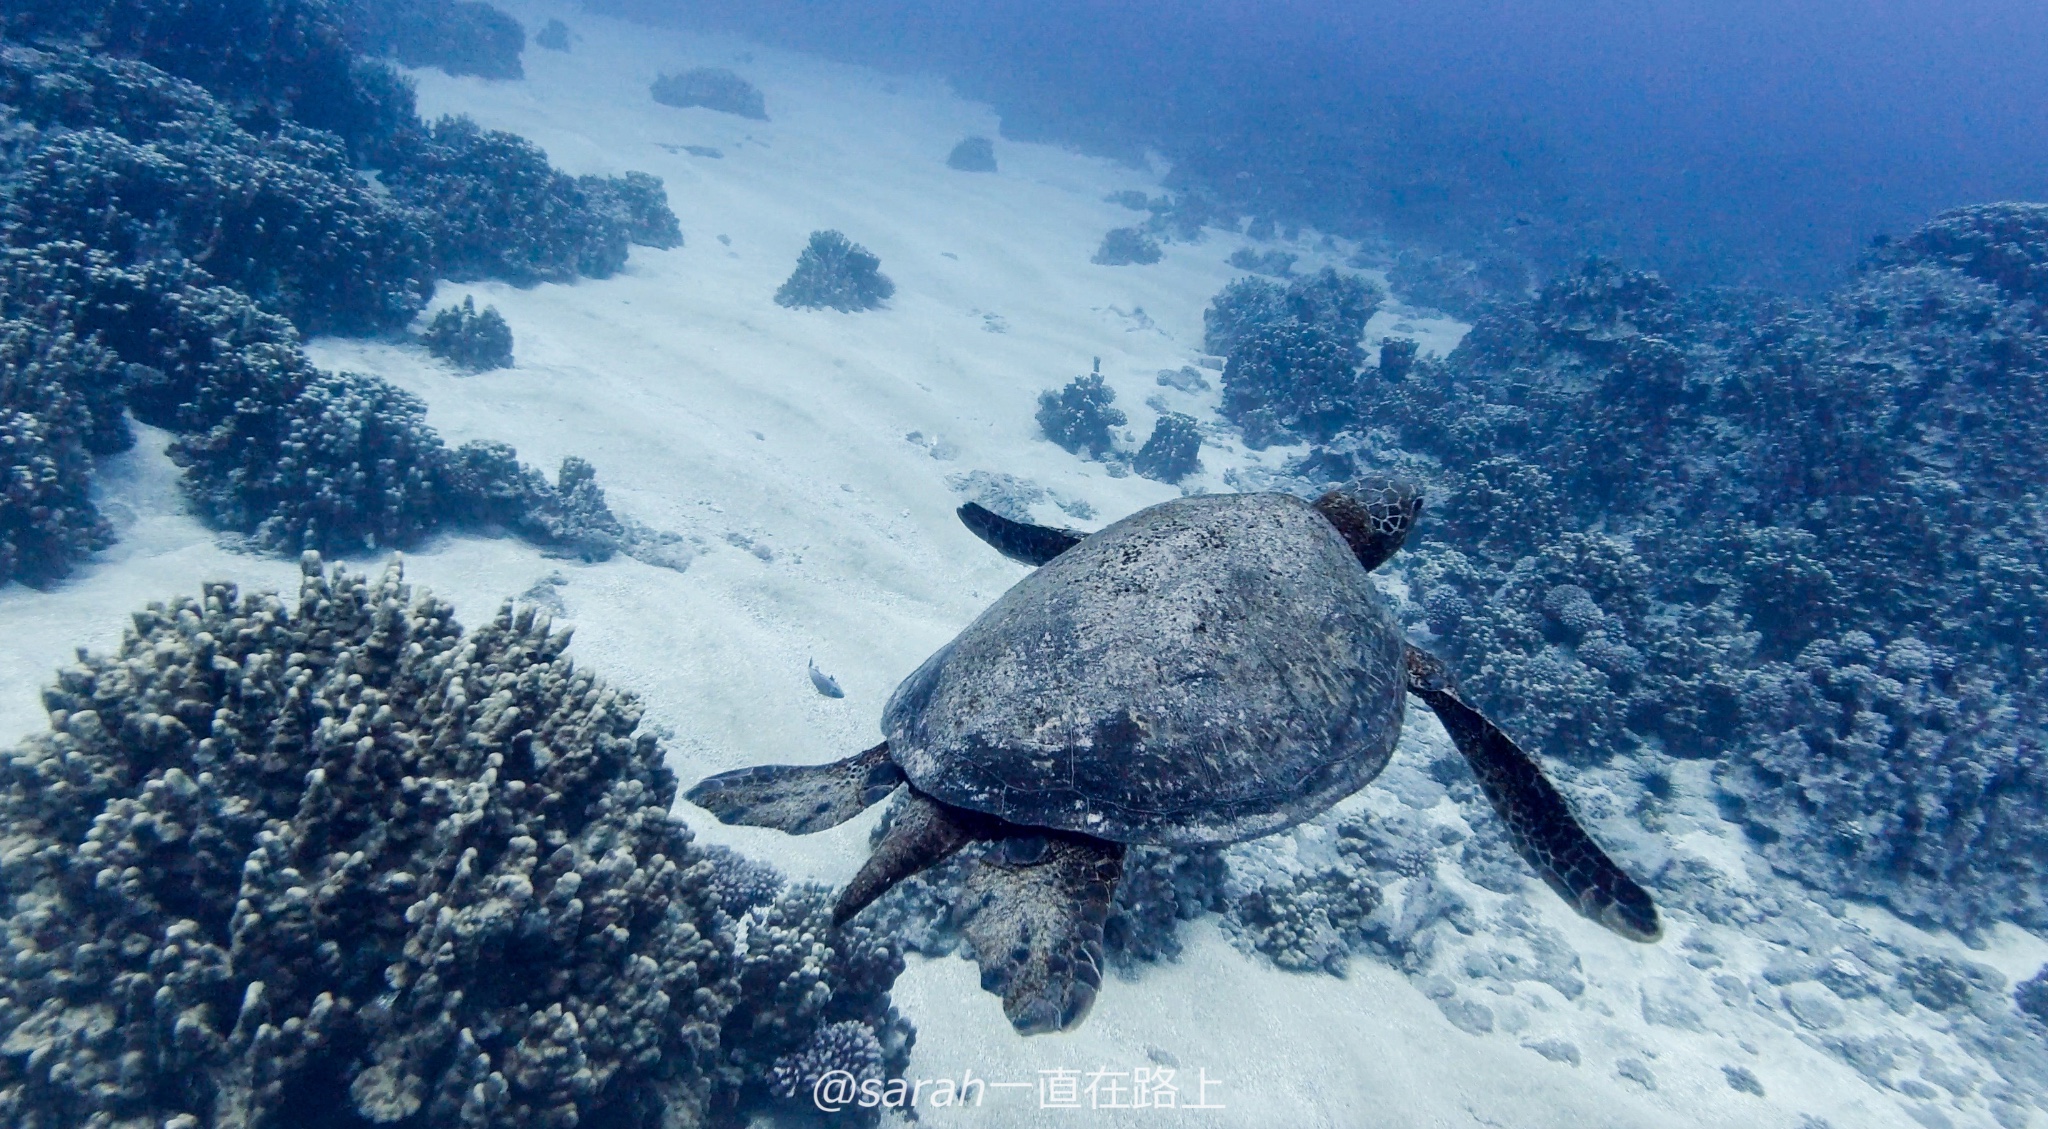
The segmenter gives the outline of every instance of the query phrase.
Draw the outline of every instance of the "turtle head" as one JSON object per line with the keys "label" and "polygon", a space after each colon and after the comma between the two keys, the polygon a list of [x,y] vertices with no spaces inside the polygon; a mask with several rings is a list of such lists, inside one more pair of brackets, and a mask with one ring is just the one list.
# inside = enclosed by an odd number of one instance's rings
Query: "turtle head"
{"label": "turtle head", "polygon": [[1399,549],[1421,513],[1422,497],[1418,488],[1408,481],[1389,477],[1361,478],[1325,493],[1312,504],[1341,534],[1368,572],[1386,561]]}

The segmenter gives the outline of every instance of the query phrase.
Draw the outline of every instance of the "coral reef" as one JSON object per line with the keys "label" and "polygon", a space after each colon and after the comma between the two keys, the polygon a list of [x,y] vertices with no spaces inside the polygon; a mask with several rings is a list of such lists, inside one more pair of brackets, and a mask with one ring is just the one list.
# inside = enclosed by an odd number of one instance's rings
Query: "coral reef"
{"label": "coral reef", "polygon": [[492,79],[522,79],[521,57],[526,33],[516,19],[493,5],[476,0],[348,0],[348,21],[353,43],[366,54],[391,56],[407,67],[436,67],[452,75],[472,75]]}
{"label": "coral reef", "polygon": [[565,53],[571,51],[571,32],[567,25],[557,18],[550,18],[544,26],[534,36],[534,44],[544,49]]}
{"label": "coral reef", "polygon": [[1238,248],[1226,260],[1229,265],[1238,269],[1281,278],[1293,277],[1293,267],[1299,256],[1293,253],[1271,250],[1256,252],[1249,248]]}
{"label": "coral reef", "polygon": [[1115,228],[1105,234],[1099,247],[1090,260],[1097,265],[1149,265],[1159,262],[1164,255],[1159,243],[1140,228]]}
{"label": "coral reef", "polygon": [[[624,262],[627,242],[674,247],[681,237],[657,177],[572,178],[551,168],[538,148],[512,134],[482,130],[466,118],[447,118],[426,127],[413,118],[410,89],[394,79],[365,154],[331,134],[286,123],[263,135],[245,131],[205,91],[143,65],[72,52],[54,53],[8,48],[0,52],[0,92],[38,132],[25,149],[8,218],[8,242],[18,246],[73,239],[131,258],[174,251],[203,262],[214,281],[237,287],[311,332],[375,332],[402,326],[423,305],[433,273],[462,278],[497,277],[518,283],[611,275]],[[388,202],[371,192],[349,166],[354,157],[377,159]]]}
{"label": "coral reef", "polygon": [[[296,332],[390,333],[412,322],[438,274],[529,282],[616,271],[630,241],[672,247],[682,236],[656,177],[567,178],[528,143],[457,118],[422,126],[409,84],[383,64],[349,57],[344,25],[401,9],[402,4],[359,10],[297,0],[200,1],[171,9],[150,5],[16,6],[5,26],[48,49],[0,45],[0,99],[7,159],[0,167],[0,318],[18,322],[4,407],[12,444],[5,578],[51,579],[107,538],[90,502],[90,458],[132,443],[123,412],[179,434],[172,455],[185,466],[184,487],[203,514],[270,547],[291,550],[405,543],[473,508],[464,491],[501,489],[451,477],[458,470],[412,399],[370,377],[320,373],[304,360]],[[601,556],[617,519],[588,504],[594,484],[552,493],[517,528]],[[377,165],[375,185],[357,169]],[[572,494],[571,516],[554,516]]]}
{"label": "coral reef", "polygon": [[1227,285],[1204,311],[1204,349],[1211,354],[1229,357],[1259,331],[1290,322],[1315,327],[1354,347],[1382,300],[1378,290],[1362,278],[1327,267],[1313,275],[1297,278],[1285,287],[1263,279],[1241,278]]}
{"label": "coral reef", "polygon": [[1414,366],[1419,348],[1419,343],[1412,339],[1383,337],[1379,345],[1378,367],[1381,377],[1390,380],[1404,380]]}
{"label": "coral reef", "polygon": [[483,129],[466,117],[444,117],[418,133],[405,149],[402,160],[384,171],[383,182],[396,202],[421,210],[427,216],[438,273],[452,279],[500,278],[519,285],[568,280],[580,275],[601,278],[614,274],[627,260],[629,238],[624,226],[604,204],[598,204],[578,180],[552,168],[540,148],[514,134]]}
{"label": "coral reef", "polygon": [[0,47],[0,97],[29,131],[16,139],[19,166],[10,172],[3,238],[14,247],[77,241],[129,261],[175,254],[202,261],[212,281],[237,288],[309,332],[376,332],[400,327],[420,309],[430,288],[430,244],[408,215],[384,205],[356,178],[339,138],[287,123],[265,136],[243,130],[206,91],[142,64],[67,52],[42,52]]}
{"label": "coral reef", "polygon": [[0,263],[0,303],[11,313],[29,309],[73,338],[92,338],[113,355],[73,375],[70,389],[87,407],[83,440],[94,454],[121,449],[128,442],[120,411],[123,404],[144,422],[178,433],[170,452],[184,469],[182,486],[203,516],[227,529],[251,535],[256,545],[286,551],[404,545],[447,525],[500,524],[551,548],[600,559],[616,548],[619,527],[582,462],[560,491],[519,463],[503,445],[474,444],[451,454],[425,422],[419,401],[376,377],[322,372],[308,362],[289,323],[261,311],[240,291],[206,284],[189,266],[120,267],[108,256],[71,243],[9,252]]}
{"label": "coral reef", "polygon": [[1183,413],[1167,412],[1159,416],[1151,434],[1132,460],[1132,469],[1142,476],[1175,485],[1199,469],[1200,433],[1194,418]]}
{"label": "coral reef", "polygon": [[714,1094],[720,1029],[739,992],[731,923],[714,902],[709,864],[667,812],[676,787],[633,699],[608,690],[562,655],[568,636],[508,606],[487,627],[466,636],[444,603],[414,600],[393,569],[375,583],[309,562],[298,599],[240,595],[229,585],[139,614],[118,655],[81,658],[47,694],[53,726],[0,760],[10,947],[0,986],[0,1108],[24,1128],[96,1121],[244,1125],[353,1113],[358,1123],[565,1125],[596,1117],[694,1119]]}
{"label": "coral reef", "polygon": [[[668,248],[682,240],[658,178],[634,172],[620,178],[572,178],[550,167],[540,149],[514,135],[481,129],[466,118],[445,118],[428,127],[414,117],[411,87],[377,64],[357,65],[348,78],[357,94],[352,129],[338,136],[286,120],[260,132],[245,129],[208,91],[142,64],[82,52],[0,48],[0,96],[34,132],[13,139],[21,155],[6,216],[6,241],[18,247],[74,239],[130,259],[176,253],[203,263],[213,281],[237,287],[310,332],[384,332],[403,325],[423,306],[434,274],[462,278],[496,277],[520,284],[613,274],[624,261],[628,242]],[[373,160],[389,199],[370,190],[350,165]]]}
{"label": "coral reef", "polygon": [[1527,267],[1517,259],[1503,255],[1491,255],[1475,261],[1451,254],[1434,255],[1412,248],[1403,250],[1387,271],[1387,282],[1392,291],[1410,305],[1441,311],[1469,321],[1497,304],[1526,299],[1530,281]]}
{"label": "coral reef", "polygon": [[1241,278],[1231,282],[1213,298],[1203,314],[1205,352],[1228,358],[1252,333],[1263,327],[1286,319],[1285,289],[1277,284],[1254,278]]}
{"label": "coral reef", "polygon": [[[745,945],[736,962],[737,1004],[726,1014],[720,1036],[721,1065],[736,1109],[759,1104],[811,1109],[811,1086],[819,1072],[848,1068],[858,1077],[899,1077],[908,1064],[916,1032],[894,1009],[887,993],[904,967],[901,945],[894,935],[861,918],[836,928],[830,923],[834,891],[816,884],[796,884],[745,912]],[[857,1111],[871,1124],[878,1111]]]}
{"label": "coral reef", "polygon": [[879,271],[880,259],[836,230],[814,231],[791,276],[777,289],[774,299],[778,305],[790,308],[818,309],[829,308],[849,313],[878,308],[894,294],[894,284]]}
{"label": "coral reef", "polygon": [[660,74],[651,85],[651,96],[657,103],[682,108],[699,107],[765,122],[768,118],[762,93],[744,78],[728,69],[702,67],[675,74]]}
{"label": "coral reef", "polygon": [[[2048,622],[2048,569],[2040,462],[2018,454],[2047,444],[2048,340],[2028,265],[2046,256],[2037,206],[2005,205],[1944,214],[1919,233],[1876,252],[1859,275],[1825,302],[1803,308],[1739,293],[1680,294],[1654,276],[1591,260],[1529,299],[1495,306],[1446,361],[1416,360],[1406,380],[1358,384],[1350,434],[1330,437],[1326,451],[1384,463],[1389,442],[1424,460],[1437,502],[1408,563],[1414,625],[1435,635],[1471,693],[1511,729],[1552,755],[1586,763],[1649,754],[1716,757],[1721,803],[1775,868],[1823,890],[1883,902],[1907,916],[1969,931],[2001,918],[2043,924],[2048,777],[2039,722],[2042,622]],[[1280,419],[1289,433],[1321,439],[1330,424]]]}
{"label": "coral reef", "polygon": [[343,9],[321,0],[188,0],[182,3],[149,3],[136,0],[21,0],[0,11],[0,27],[12,42],[77,43],[111,59],[132,60],[202,87],[246,122],[292,121],[353,139],[361,121],[375,117],[374,97],[364,84],[346,32]]}
{"label": "coral reef", "polygon": [[494,307],[488,305],[480,312],[476,310],[473,297],[466,295],[460,305],[445,308],[435,315],[421,336],[422,342],[430,353],[473,373],[509,367],[513,364],[513,336],[509,326]]}
{"label": "coral reef", "polygon": [[2048,1027],[2048,966],[2045,966],[2032,977],[2018,985],[2014,992],[2015,1006],[2044,1027]]}
{"label": "coral reef", "polygon": [[622,549],[633,548],[637,536],[611,512],[589,462],[573,456],[564,459],[552,486],[541,473],[519,462],[514,449],[503,443],[473,441],[457,449],[448,463],[444,488],[452,520],[463,525],[503,527],[559,555],[590,561],[605,561]]}
{"label": "coral reef", "polygon": [[0,585],[15,580],[39,584],[65,575],[72,563],[111,541],[111,530],[93,503],[91,489],[93,414],[83,392],[92,387],[118,387],[124,369],[104,348],[66,333],[53,333],[25,319],[0,319]]}
{"label": "coral reef", "polygon": [[1885,243],[1874,250],[1865,268],[1924,266],[1951,269],[1996,286],[2011,299],[2048,300],[2048,204],[2007,202],[1951,210],[1938,216],[1902,241]]}
{"label": "coral reef", "polygon": [[1070,452],[1086,457],[1099,458],[1113,451],[1116,443],[1110,429],[1123,426],[1127,421],[1125,413],[1113,406],[1115,392],[1107,387],[1099,373],[1099,359],[1092,373],[1078,377],[1059,390],[1047,390],[1040,394],[1035,418],[1046,438]]}
{"label": "coral reef", "polygon": [[248,533],[256,545],[277,551],[410,545],[438,524],[443,513],[437,472],[447,456],[438,435],[425,425],[425,404],[378,377],[310,370],[300,384],[277,387],[278,400],[251,398],[207,431],[179,437],[171,446],[172,459],[187,471],[182,486],[198,511],[219,527]]}
{"label": "coral reef", "polygon": [[842,1074],[859,1085],[884,1078],[883,1049],[871,1027],[858,1021],[846,1020],[819,1028],[803,1048],[777,1058],[770,1076],[770,1089],[779,1097],[787,1099],[809,1096],[820,1079],[829,1074]]}
{"label": "coral reef", "polygon": [[786,1099],[811,1071],[855,1066],[875,1076],[900,1076],[915,1034],[887,997],[903,961],[894,943],[859,925],[833,931],[826,890],[786,886],[770,867],[698,845],[670,812],[676,784],[634,698],[609,689],[565,656],[569,634],[508,603],[484,628],[466,633],[443,602],[413,596],[394,566],[375,582],[307,558],[297,599],[241,594],[228,584],[139,613],[116,655],[80,657],[45,694],[52,727],[0,755],[0,879],[9,943],[0,962],[0,1116],[23,1129],[89,1124],[526,1126],[738,1124]]}
{"label": "coral reef", "polygon": [[661,178],[642,172],[630,171],[618,177],[584,176],[577,178],[577,184],[595,210],[607,213],[632,244],[665,249],[680,247],[685,243],[678,219],[670,209],[664,184]]}
{"label": "coral reef", "polygon": [[1342,975],[1351,947],[1345,935],[1357,932],[1380,903],[1379,888],[1364,877],[1333,866],[1303,881],[1262,886],[1242,896],[1232,911],[1231,922],[1256,950],[1270,957],[1276,966],[1293,971],[1321,970]]}
{"label": "coral reef", "polygon": [[949,167],[960,171],[993,173],[997,171],[997,164],[992,142],[987,137],[975,136],[961,140],[949,153],[946,163]]}
{"label": "coral reef", "polygon": [[1357,371],[1365,358],[1356,344],[1320,326],[1289,320],[1257,328],[1232,351],[1222,376],[1222,414],[1242,429],[1246,445],[1254,450],[1289,441],[1296,435],[1320,439],[1329,437],[1349,419]]}
{"label": "coral reef", "polygon": [[1297,278],[1285,288],[1282,302],[1288,316],[1301,324],[1323,328],[1349,344],[1356,344],[1362,336],[1366,324],[1380,306],[1383,296],[1377,287],[1362,277],[1326,267],[1314,274]]}

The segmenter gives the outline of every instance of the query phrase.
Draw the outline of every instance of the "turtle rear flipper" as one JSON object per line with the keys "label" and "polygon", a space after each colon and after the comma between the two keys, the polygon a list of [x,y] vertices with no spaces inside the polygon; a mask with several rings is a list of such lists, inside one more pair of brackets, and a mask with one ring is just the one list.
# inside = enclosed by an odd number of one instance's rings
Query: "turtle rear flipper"
{"label": "turtle rear flipper", "polygon": [[955,513],[975,535],[1008,558],[1034,567],[1046,564],[1085,538],[1086,534],[1074,530],[1036,525],[1014,521],[997,514],[974,502],[968,502],[958,508]]}
{"label": "turtle rear flipper", "polygon": [[968,880],[964,905],[973,912],[964,929],[982,971],[981,986],[1003,998],[1004,1012],[1020,1035],[1068,1030],[1082,1021],[1094,1001],[1103,979],[1103,929],[1122,873],[1124,845],[1072,835],[1022,835],[1003,840],[981,860]]}
{"label": "turtle rear flipper", "polygon": [[725,823],[775,828],[795,834],[808,834],[841,824],[890,794],[905,779],[901,769],[891,760],[886,742],[852,757],[826,764],[805,766],[765,765],[715,775],[697,783],[684,796]]}
{"label": "turtle rear flipper", "polygon": [[1651,896],[1614,863],[1575,819],[1565,801],[1534,760],[1493,723],[1457,695],[1440,661],[1411,646],[1407,651],[1410,690],[1431,707],[1470,764],[1485,794],[1507,827],[1511,842],[1539,876],[1580,914],[1629,939],[1650,943],[1661,938],[1661,921]]}
{"label": "turtle rear flipper", "polygon": [[990,837],[996,820],[939,803],[912,788],[890,819],[886,833],[837,900],[833,913],[833,925],[843,924],[899,882],[946,859],[974,839]]}

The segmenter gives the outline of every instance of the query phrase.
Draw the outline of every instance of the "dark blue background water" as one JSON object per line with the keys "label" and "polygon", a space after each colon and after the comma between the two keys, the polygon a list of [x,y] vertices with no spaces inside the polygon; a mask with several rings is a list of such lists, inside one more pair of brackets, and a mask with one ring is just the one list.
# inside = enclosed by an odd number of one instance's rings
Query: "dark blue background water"
{"label": "dark blue background water", "polygon": [[1428,3],[1183,0],[1107,4],[1082,0],[597,0],[592,6],[744,32],[768,41],[900,70],[940,73],[1002,110],[1006,136],[1066,141],[1126,155],[1149,143],[1176,159],[1182,174],[1221,188],[1238,202],[1346,232],[1377,216],[1397,235],[1468,248],[1491,243],[1546,259],[1582,246],[1603,246],[1687,280],[1747,281],[1811,290],[1845,269],[1872,234],[1905,229],[1941,208],[2003,198],[2048,198],[2048,5],[2035,0],[1583,0],[1438,0]]}

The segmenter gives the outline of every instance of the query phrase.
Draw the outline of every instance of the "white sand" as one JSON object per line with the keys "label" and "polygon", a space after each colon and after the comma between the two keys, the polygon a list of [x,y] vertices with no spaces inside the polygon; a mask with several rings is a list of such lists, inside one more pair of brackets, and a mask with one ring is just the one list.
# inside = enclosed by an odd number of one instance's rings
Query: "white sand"
{"label": "white sand", "polygon": [[[462,112],[533,139],[571,173],[650,171],[663,177],[689,242],[673,252],[638,248],[618,278],[520,290],[497,284],[442,287],[442,304],[470,293],[503,311],[517,336],[515,369],[459,376],[412,346],[325,339],[311,345],[320,364],[377,373],[422,396],[446,439],[502,438],[549,471],[567,453],[590,458],[618,513],[692,538],[702,551],[683,573],[622,559],[595,566],[547,559],[520,541],[446,537],[408,556],[407,573],[478,623],[503,599],[555,573],[580,660],[645,698],[684,780],[756,762],[827,760],[873,743],[880,706],[893,684],[1022,574],[959,527],[945,474],[981,470],[1019,475],[1097,509],[1090,528],[1177,492],[1139,477],[1115,478],[1037,437],[1035,397],[1100,361],[1139,442],[1152,427],[1148,397],[1213,420],[1216,398],[1159,388],[1153,374],[1198,358],[1204,304],[1229,277],[1233,235],[1171,246],[1155,267],[1095,267],[1088,260],[1104,230],[1143,218],[1102,199],[1114,189],[1158,189],[1156,174],[1041,146],[997,142],[998,175],[955,173],[942,162],[960,137],[997,134],[994,115],[935,86],[753,47],[537,8],[517,8],[530,26],[558,13],[582,35],[570,55],[528,48],[526,81],[505,84],[419,73],[422,112]],[[925,1109],[930,1124],[1140,1124],[1391,1126],[1794,1126],[1810,1112],[1842,1129],[1913,1125],[1902,1104],[1770,1019],[1721,1007],[1677,947],[1693,923],[1678,918],[1662,946],[1630,946],[1544,900],[1537,913],[1580,952],[1590,988],[1576,1001],[1528,984],[1495,1005],[1505,1025],[1488,1036],[1463,1033],[1397,971],[1359,957],[1348,979],[1284,973],[1231,947],[1211,920],[1192,925],[1184,958],[1108,984],[1091,1019],[1075,1034],[1020,1040],[964,960],[912,961],[895,998],[921,1031],[910,1076],[1037,1082],[1041,1069],[1122,1070],[1176,1062],[1182,1087],[1206,1070],[1221,1111],[1041,1111],[1035,1089],[995,1092],[974,1112]],[[132,609],[216,578],[290,588],[296,563],[227,553],[179,505],[159,433],[105,473],[107,505],[123,520],[123,542],[50,592],[0,589],[0,731],[41,725],[36,690],[76,644],[111,647]],[[875,251],[899,290],[886,310],[855,315],[779,309],[770,299],[812,230],[830,226]],[[873,817],[809,839],[719,826],[686,809],[703,836],[773,860],[798,876],[842,882],[859,863]],[[732,65],[766,91],[770,123],[653,104],[646,86],[659,69]],[[1703,819],[1675,844],[1740,877],[1765,870],[1726,829]],[[1696,995],[1703,1031],[1644,1022],[1640,992],[1652,979]],[[1207,446],[1197,488],[1221,489],[1226,468],[1280,462],[1290,452]],[[1550,1062],[1521,1043],[1567,1036],[1584,1051],[1581,1066]],[[1437,352],[1454,345],[1462,326],[1418,320],[1411,331]],[[1720,1066],[1747,1065],[1768,1089],[1762,1101],[1728,1087]],[[822,699],[805,678],[807,658],[839,679],[845,699]],[[1619,1059],[1642,1059],[1658,1080],[1654,1092],[1615,1076]],[[1410,744],[1444,740],[1432,722],[1411,725]],[[1981,1104],[1951,1113],[1962,1124],[1988,1124]],[[2036,938],[2003,944],[2020,965]],[[716,146],[720,160],[661,147]],[[1338,260],[1303,246],[1305,268]]]}

